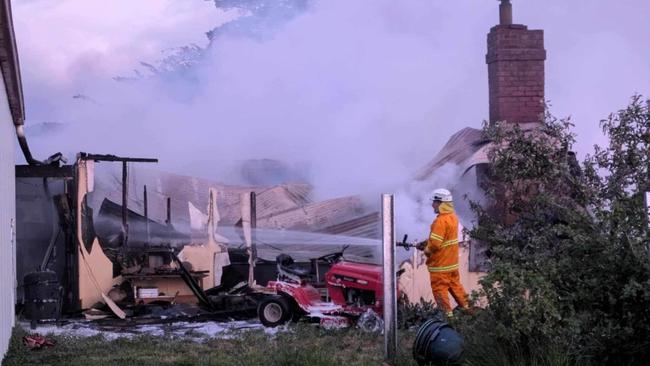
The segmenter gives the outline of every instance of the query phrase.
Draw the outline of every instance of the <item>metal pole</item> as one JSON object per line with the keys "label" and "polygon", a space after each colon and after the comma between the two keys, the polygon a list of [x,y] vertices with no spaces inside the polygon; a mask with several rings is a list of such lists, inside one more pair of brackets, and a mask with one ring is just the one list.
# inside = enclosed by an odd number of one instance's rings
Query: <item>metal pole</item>
{"label": "metal pole", "polygon": [[256,228],[256,193],[251,191],[250,196],[250,200],[251,220],[251,228],[254,229]]}
{"label": "metal pole", "polygon": [[[412,265],[413,275],[411,287],[412,287],[412,292],[414,295],[419,293],[420,292],[416,292],[416,283],[415,278],[419,265],[420,254],[419,251],[414,249],[413,251],[412,258]],[[410,300],[414,301],[416,300],[416,296],[415,296]],[[420,301],[419,297],[417,300]]]}
{"label": "metal pole", "polygon": [[396,335],[397,323],[396,277],[394,255],[395,249],[394,214],[394,199],[393,195],[387,194],[382,194],[382,231],[383,253],[383,277],[384,331],[384,356],[386,362],[391,363],[396,359],[397,339]]}
{"label": "metal pole", "polygon": [[209,191],[208,215],[207,229],[208,231],[208,242],[212,245],[216,245],[215,232],[215,191],[210,188]]}
{"label": "metal pole", "polygon": [[171,197],[167,197],[166,208],[166,223],[169,227],[171,224]]}
{"label": "metal pole", "polygon": [[123,160],[122,165],[122,231],[123,239],[122,246],[126,248],[128,241],[128,185],[127,166],[127,162]]}
{"label": "metal pole", "polygon": [[150,241],[150,230],[149,226],[148,207],[148,200],[147,187],[148,186],[144,185],[144,215],[145,219],[146,239],[146,244],[144,245],[148,246]]}
{"label": "metal pole", "polygon": [[252,263],[250,276],[254,284],[254,277],[256,261],[257,257],[256,238],[256,228],[257,224],[256,211],[256,194],[254,191],[250,193],[250,213],[251,235],[251,263]]}
{"label": "metal pole", "polygon": [[255,256],[253,243],[253,219],[254,211],[251,206],[254,204],[253,192],[245,192],[240,194],[241,215],[242,229],[247,253],[249,258],[248,263],[248,285],[253,287],[254,277]]}
{"label": "metal pole", "polygon": [[321,280],[320,282],[319,265],[319,261],[317,258],[313,258],[312,260],[311,258],[311,267],[312,271],[315,275],[317,284],[320,284]]}

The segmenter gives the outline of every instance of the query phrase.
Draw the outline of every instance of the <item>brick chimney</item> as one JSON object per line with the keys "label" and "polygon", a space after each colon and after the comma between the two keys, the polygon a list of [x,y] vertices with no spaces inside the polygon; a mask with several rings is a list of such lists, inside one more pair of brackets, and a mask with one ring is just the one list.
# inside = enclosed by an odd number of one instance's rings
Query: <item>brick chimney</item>
{"label": "brick chimney", "polygon": [[501,0],[500,9],[500,24],[492,27],[487,37],[488,49],[486,60],[488,67],[489,89],[490,122],[503,121],[514,123],[528,123],[541,121],[544,111],[544,62],[546,58],[546,52],[544,48],[543,30],[530,30],[524,25],[512,24],[512,6],[509,0]]}

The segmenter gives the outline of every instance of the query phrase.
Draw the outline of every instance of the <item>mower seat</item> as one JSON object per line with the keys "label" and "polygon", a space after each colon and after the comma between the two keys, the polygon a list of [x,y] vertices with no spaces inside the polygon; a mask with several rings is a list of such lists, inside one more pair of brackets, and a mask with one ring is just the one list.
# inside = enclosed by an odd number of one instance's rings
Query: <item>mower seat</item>
{"label": "mower seat", "polygon": [[293,274],[302,278],[303,277],[309,277],[309,276],[311,272],[310,270],[302,267],[295,266],[289,267],[283,267],[285,266],[281,267],[287,272]]}
{"label": "mower seat", "polygon": [[294,264],[294,261],[291,256],[285,254],[281,254],[276,257],[276,262],[278,265],[279,269],[287,273],[300,277],[300,278],[309,277],[311,273],[311,270]]}

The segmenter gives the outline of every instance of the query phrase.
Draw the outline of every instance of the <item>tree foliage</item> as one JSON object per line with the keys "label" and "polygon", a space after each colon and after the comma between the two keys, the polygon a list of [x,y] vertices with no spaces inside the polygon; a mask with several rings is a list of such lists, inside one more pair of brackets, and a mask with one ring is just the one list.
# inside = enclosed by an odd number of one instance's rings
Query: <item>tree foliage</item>
{"label": "tree foliage", "polygon": [[561,349],[579,364],[644,364],[650,355],[650,268],[647,255],[648,229],[642,193],[650,188],[648,167],[650,163],[650,112],[641,97],[636,95],[629,106],[601,122],[602,130],[609,139],[609,146],[599,147],[580,165],[571,151],[575,140],[570,120],[557,120],[549,115],[537,128],[526,130],[507,124],[487,124],[483,131],[493,144],[489,152],[490,176],[485,187],[490,204],[482,206],[474,204],[479,223],[471,236],[488,243],[491,250],[491,271],[482,281],[481,295],[489,305],[464,326],[468,332],[479,332],[500,342],[514,345],[532,361],[542,346],[555,351]]}

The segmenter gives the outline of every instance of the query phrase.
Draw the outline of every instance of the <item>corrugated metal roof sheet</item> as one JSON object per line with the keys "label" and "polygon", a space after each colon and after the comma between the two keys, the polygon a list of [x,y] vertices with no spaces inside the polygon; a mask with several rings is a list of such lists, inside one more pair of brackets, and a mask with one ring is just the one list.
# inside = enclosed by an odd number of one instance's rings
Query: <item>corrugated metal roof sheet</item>
{"label": "corrugated metal roof sheet", "polygon": [[270,228],[289,229],[305,231],[318,231],[326,227],[342,223],[357,217],[363,214],[363,205],[359,197],[352,196],[348,197],[338,198],[310,204],[283,212],[275,213],[269,216],[257,218],[257,227],[262,228]]}
{"label": "corrugated metal roof sheet", "polygon": [[324,228],[320,232],[332,234],[343,235],[357,237],[362,237],[376,239],[381,238],[381,226],[380,224],[381,220],[379,212],[375,212],[370,214],[358,217],[351,220]]}
{"label": "corrugated metal roof sheet", "polygon": [[308,198],[312,188],[309,184],[283,184],[283,185],[272,187],[262,191],[256,195],[257,217],[264,217],[270,216],[276,213],[283,212],[312,203]]}
{"label": "corrugated metal roof sheet", "polygon": [[[467,127],[454,134],[437,155],[416,174],[415,180],[425,180],[432,176],[435,171],[446,164],[450,163],[461,166],[465,166],[465,169],[469,168],[466,163],[478,152],[480,153],[489,142],[485,139],[481,130]],[[472,160],[476,160],[475,165],[480,161],[476,157]]]}
{"label": "corrugated metal roof sheet", "polygon": [[[256,192],[257,198],[258,216],[267,216],[277,212],[284,212],[310,203],[308,198],[312,188],[309,184],[301,183],[290,183],[272,187],[247,187],[221,184],[210,180],[148,169],[132,168],[129,172],[129,208],[140,214],[144,213],[144,201],[143,186],[147,185],[148,195],[149,217],[158,222],[163,223],[166,217],[166,198],[171,197],[171,214],[173,223],[180,226],[189,225],[190,221],[188,206],[188,201],[201,210],[205,211],[208,204],[209,189],[214,188],[219,192],[217,202],[222,225],[234,225],[241,217],[240,194],[247,192]],[[89,195],[91,207],[98,209],[105,197],[116,203],[121,203],[121,173],[115,170],[116,167],[107,166],[103,163],[101,168],[96,168],[95,191]]]}

